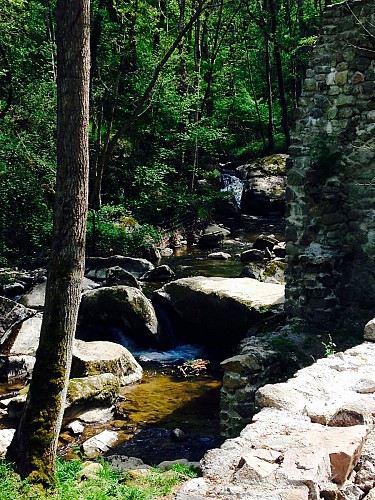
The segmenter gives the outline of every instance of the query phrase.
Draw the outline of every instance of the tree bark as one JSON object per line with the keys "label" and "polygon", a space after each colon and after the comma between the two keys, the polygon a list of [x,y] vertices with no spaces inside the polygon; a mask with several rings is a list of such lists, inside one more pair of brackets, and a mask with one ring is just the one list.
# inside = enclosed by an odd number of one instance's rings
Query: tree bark
{"label": "tree bark", "polygon": [[56,199],[54,218],[54,231],[48,273],[45,307],[39,346],[28,398],[17,430],[7,456],[15,462],[21,475],[45,486],[53,485],[58,438],[63,416],[72,355],[72,348],[79,306],[84,267],[88,187],[88,114],[89,92],[89,29],[90,23],[89,0],[57,0],[57,71],[58,105],[57,160]]}

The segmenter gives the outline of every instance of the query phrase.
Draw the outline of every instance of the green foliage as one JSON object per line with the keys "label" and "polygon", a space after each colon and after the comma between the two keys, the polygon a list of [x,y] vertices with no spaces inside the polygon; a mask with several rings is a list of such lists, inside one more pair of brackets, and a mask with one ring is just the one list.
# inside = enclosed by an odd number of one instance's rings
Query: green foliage
{"label": "green foliage", "polygon": [[87,233],[87,246],[89,253],[102,256],[115,254],[128,255],[139,255],[144,250],[156,245],[160,237],[159,232],[152,226],[147,224],[139,225],[132,215],[122,206],[103,205],[98,212],[91,211],[88,218]]}
{"label": "green foliage", "polygon": [[129,474],[116,471],[110,468],[105,461],[101,461],[103,468],[96,479],[79,480],[82,463],[78,460],[69,461],[59,458],[56,464],[56,491],[42,492],[37,485],[33,485],[27,480],[22,480],[13,470],[12,465],[4,461],[0,461],[0,500],[28,499],[75,500],[151,500],[169,495],[175,486],[198,475],[194,468],[176,464],[171,471],[161,471],[153,468],[146,476],[133,479]]}
{"label": "green foliage", "polygon": [[327,342],[323,342],[322,340],[322,345],[324,348],[324,353],[326,357],[333,355],[336,351],[335,352],[336,345],[333,341],[331,334],[328,334],[328,340]]}

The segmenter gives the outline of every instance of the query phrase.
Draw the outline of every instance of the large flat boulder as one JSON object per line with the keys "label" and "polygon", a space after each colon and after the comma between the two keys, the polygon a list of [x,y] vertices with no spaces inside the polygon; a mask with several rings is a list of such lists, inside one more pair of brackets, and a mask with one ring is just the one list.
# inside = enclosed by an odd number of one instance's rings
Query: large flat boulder
{"label": "large flat boulder", "polygon": [[99,281],[103,281],[106,279],[107,271],[110,267],[118,266],[130,273],[136,278],[138,279],[150,270],[154,269],[154,265],[146,259],[140,258],[135,258],[119,255],[107,257],[90,257],[86,259],[86,277]]}
{"label": "large flat boulder", "polygon": [[235,344],[244,336],[252,325],[268,315],[282,310],[284,301],[284,286],[279,284],[262,283],[254,279],[248,278],[237,278],[203,277],[197,277],[185,278],[173,281],[154,293],[153,300],[157,306],[167,310],[174,325],[176,332],[181,332],[182,340],[196,341],[205,344],[217,346],[226,346]]}

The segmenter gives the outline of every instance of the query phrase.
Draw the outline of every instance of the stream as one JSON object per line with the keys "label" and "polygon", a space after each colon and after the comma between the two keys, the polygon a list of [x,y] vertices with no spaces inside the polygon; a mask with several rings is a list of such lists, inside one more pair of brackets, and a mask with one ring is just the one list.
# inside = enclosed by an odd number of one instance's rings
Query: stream
{"label": "stream", "polygon": [[[212,354],[199,345],[184,344],[167,351],[143,349],[117,329],[110,331],[110,340],[121,344],[131,352],[144,369],[144,376],[140,383],[122,388],[123,401],[119,406],[113,419],[102,424],[87,425],[78,442],[67,433],[62,434],[60,442],[60,451],[71,457],[75,456],[77,445],[101,431],[105,429],[119,431],[119,439],[115,448],[111,452],[140,458],[146,463],[154,465],[163,460],[172,460],[183,458],[193,461],[199,461],[207,450],[221,445],[219,413],[220,393],[222,375],[218,361]],[[249,218],[251,233],[242,229],[232,231],[232,239],[225,242],[221,250],[232,255],[230,260],[212,260],[207,257],[213,251],[195,246],[176,248],[172,256],[163,258],[161,264],[168,264],[176,274],[176,279],[191,276],[200,276],[238,277],[244,266],[239,257],[240,253],[247,249],[261,232],[274,233],[281,241],[283,237],[283,224],[278,218]],[[197,376],[185,377],[179,368],[180,364],[197,359],[209,360],[208,369]],[[143,283],[142,288],[144,293],[150,297],[153,291],[161,287],[163,283]]]}
{"label": "stream", "polygon": [[[119,343],[128,349],[142,366],[144,373],[142,381],[136,384],[122,388],[121,399],[117,404],[114,413],[99,423],[86,423],[83,435],[73,437],[69,431],[61,432],[59,444],[59,452],[69,458],[80,456],[80,445],[89,438],[104,430],[114,430],[118,432],[119,439],[111,452],[141,458],[146,464],[155,465],[164,460],[172,460],[184,458],[190,461],[199,461],[207,450],[221,445],[219,413],[220,391],[222,375],[219,365],[219,360],[202,346],[190,344],[179,345],[168,351],[160,351],[149,349],[143,349],[117,329],[113,328],[105,335],[106,339]],[[223,243],[222,251],[231,254],[232,258],[227,260],[214,260],[207,257],[214,251],[193,246],[176,248],[171,257],[164,257],[160,263],[169,265],[176,274],[176,279],[191,276],[199,276],[238,277],[245,265],[240,259],[240,253],[249,248],[258,235],[263,232],[275,234],[279,239],[283,240],[283,222],[277,218],[249,217],[242,220],[241,228],[232,227],[232,239]],[[200,371],[198,375],[188,376],[179,368],[183,363],[188,363],[198,359],[208,360],[207,369]],[[149,298],[153,291],[161,287],[164,283],[142,283],[142,290]],[[0,394],[18,390],[20,386],[1,384]],[[103,332],[90,332],[90,340],[103,340]],[[80,339],[80,331],[76,335]]]}

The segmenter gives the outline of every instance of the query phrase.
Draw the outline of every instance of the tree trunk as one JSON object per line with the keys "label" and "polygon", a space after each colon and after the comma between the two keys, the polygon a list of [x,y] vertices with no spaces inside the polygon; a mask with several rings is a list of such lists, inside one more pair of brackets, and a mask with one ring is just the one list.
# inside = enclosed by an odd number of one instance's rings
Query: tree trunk
{"label": "tree trunk", "polygon": [[31,480],[49,487],[53,482],[57,444],[63,415],[71,363],[72,349],[80,298],[84,267],[88,185],[88,113],[89,91],[89,25],[90,21],[89,0],[57,0],[57,71],[58,101],[57,163],[56,198],[53,239],[49,265],[45,306],[39,346],[28,398],[17,430],[7,456],[15,462],[22,477],[29,475]]}

